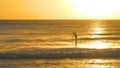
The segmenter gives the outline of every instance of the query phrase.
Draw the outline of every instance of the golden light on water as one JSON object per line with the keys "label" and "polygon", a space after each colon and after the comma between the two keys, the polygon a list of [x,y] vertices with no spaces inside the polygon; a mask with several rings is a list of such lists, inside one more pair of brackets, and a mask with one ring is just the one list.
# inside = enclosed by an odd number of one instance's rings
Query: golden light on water
{"label": "golden light on water", "polygon": [[95,41],[91,43],[88,45],[88,48],[92,48],[101,49],[108,48],[108,47],[104,42],[100,41]]}
{"label": "golden light on water", "polygon": [[91,40],[92,39],[96,39],[98,40],[94,40],[86,43],[86,41],[83,45],[79,45],[79,47],[85,48],[89,48],[100,49],[108,48],[107,42],[106,44],[104,41],[98,39],[103,37],[99,34],[101,34],[105,32],[105,28],[103,28],[103,25],[102,27],[101,22],[95,22],[95,23],[91,25],[92,30],[91,28],[92,33],[91,31],[92,35],[90,35]]}
{"label": "golden light on water", "polygon": [[105,28],[102,27],[101,22],[95,22],[95,23],[91,25],[91,28],[93,29],[91,29],[94,35],[95,34],[100,34],[104,32],[105,32]]}
{"label": "golden light on water", "polygon": [[[89,62],[89,63],[93,63],[94,64],[89,67],[92,68],[110,68],[110,65],[104,65],[104,63],[112,62],[107,60],[101,59],[95,59],[90,61]],[[101,63],[102,63],[102,64],[101,65]]]}
{"label": "golden light on water", "polygon": [[93,33],[95,34],[99,34],[103,33],[103,28],[96,27],[94,28],[93,29]]}
{"label": "golden light on water", "polygon": [[80,48],[89,48],[92,49],[90,48],[97,49],[104,49],[108,48],[108,45],[102,41],[96,40],[98,41],[94,41],[86,43],[81,45],[80,43],[78,46]]}

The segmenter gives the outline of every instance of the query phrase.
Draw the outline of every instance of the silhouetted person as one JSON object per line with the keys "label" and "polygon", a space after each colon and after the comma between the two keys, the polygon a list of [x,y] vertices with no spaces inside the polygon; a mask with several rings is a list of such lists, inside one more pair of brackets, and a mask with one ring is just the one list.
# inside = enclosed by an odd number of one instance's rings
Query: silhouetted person
{"label": "silhouetted person", "polygon": [[77,39],[78,41],[77,37],[77,33],[76,32],[72,33],[74,34],[75,40],[75,46],[77,49]]}

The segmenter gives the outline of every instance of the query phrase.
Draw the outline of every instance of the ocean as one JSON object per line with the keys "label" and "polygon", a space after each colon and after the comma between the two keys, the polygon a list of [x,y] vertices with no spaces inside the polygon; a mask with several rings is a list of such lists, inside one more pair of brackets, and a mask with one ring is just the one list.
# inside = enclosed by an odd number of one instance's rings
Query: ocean
{"label": "ocean", "polygon": [[[120,62],[120,20],[1,20],[0,23],[0,68],[119,68],[120,66],[119,64]],[[74,36],[73,34],[75,31],[78,37],[77,47],[76,49]]]}

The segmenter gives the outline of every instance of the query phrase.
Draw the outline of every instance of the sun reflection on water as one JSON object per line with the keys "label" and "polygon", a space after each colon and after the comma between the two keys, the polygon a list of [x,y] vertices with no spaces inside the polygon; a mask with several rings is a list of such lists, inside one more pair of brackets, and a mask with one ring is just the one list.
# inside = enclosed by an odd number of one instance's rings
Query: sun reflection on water
{"label": "sun reflection on water", "polygon": [[95,22],[95,23],[90,26],[92,26],[92,30],[93,34],[103,34],[101,33],[105,32],[105,27],[104,29],[101,23],[103,22]]}
{"label": "sun reflection on water", "polygon": [[104,37],[105,36],[100,35],[103,34],[105,32],[105,28],[103,27],[102,22],[93,22],[95,23],[91,25],[91,30],[92,32],[89,38],[93,39],[97,39],[97,40],[93,40],[85,42],[82,46],[80,43],[79,47],[86,48],[90,48],[101,49],[108,48],[108,46],[106,42],[102,40],[99,40],[100,39]]}
{"label": "sun reflection on water", "polygon": [[[99,35],[105,32],[105,30],[101,24],[101,22],[95,22],[94,26],[93,24],[93,30],[92,28],[93,33],[92,38],[101,38],[103,37]],[[100,49],[107,48],[109,47],[105,44],[106,43],[100,40],[96,40],[93,42],[89,43],[88,48],[93,48]],[[94,36],[94,34],[95,34],[95,35]],[[96,36],[96,34],[97,34],[97,35]]]}
{"label": "sun reflection on water", "polygon": [[99,49],[108,48],[108,47],[104,42],[100,41],[94,41],[94,42],[89,44],[88,47],[90,48],[94,48]]}
{"label": "sun reflection on water", "polygon": [[104,29],[99,27],[95,27],[93,30],[93,34],[100,34],[104,32]]}
{"label": "sun reflection on water", "polygon": [[90,68],[111,68],[109,67],[111,66],[106,64],[112,61],[101,59],[94,59],[87,62],[92,65],[90,65]]}
{"label": "sun reflection on water", "polygon": [[83,45],[79,45],[80,49],[81,47],[84,48],[90,48],[99,49],[103,49],[108,48],[107,44],[105,43],[103,42],[105,41],[101,41],[97,40],[98,41],[94,41],[92,42],[86,43],[82,46]]}

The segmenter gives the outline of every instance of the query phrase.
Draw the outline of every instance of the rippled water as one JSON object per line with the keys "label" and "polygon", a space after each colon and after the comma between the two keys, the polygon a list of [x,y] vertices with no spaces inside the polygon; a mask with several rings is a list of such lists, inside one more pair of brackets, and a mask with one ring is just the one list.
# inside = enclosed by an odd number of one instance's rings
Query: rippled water
{"label": "rippled water", "polygon": [[113,21],[0,21],[0,48],[3,50],[15,49],[20,48],[25,48],[34,47],[45,48],[64,47],[74,47],[74,40],[72,36],[73,36],[72,34],[73,32],[77,32],[78,36],[78,47],[87,48],[119,48],[120,40],[120,22],[119,20],[115,21],[115,20]]}
{"label": "rippled water", "polygon": [[[16,58],[20,57],[25,58],[21,60],[19,59],[6,59],[0,60],[0,67],[9,68],[7,67],[11,68],[15,67],[16,68],[33,68],[34,65],[34,68],[60,68],[82,68],[80,67],[87,68],[119,68],[119,63],[120,63],[119,59],[120,49],[120,22],[119,20],[95,21],[86,20],[76,21],[57,21],[53,20],[55,21],[0,21],[0,58],[11,58],[9,57]],[[100,54],[101,55],[105,57],[107,56],[118,57],[115,59],[94,59],[96,58],[88,59],[59,59],[55,60],[54,58],[58,57],[69,57],[74,56],[74,58],[81,56],[80,54],[82,54],[82,56],[86,56],[87,53],[88,58],[94,54],[100,58]],[[74,49],[74,41],[73,32],[76,32],[78,36],[78,49]],[[28,58],[32,56],[41,57],[41,55],[43,56],[42,58],[46,57],[53,56],[53,59],[41,59],[43,60],[38,59],[36,60],[32,58],[31,60],[29,59],[30,60],[25,59]],[[82,49],[83,48],[91,48],[100,49],[98,50],[90,49],[92,50]],[[108,49],[110,48],[116,48],[114,49]],[[104,48],[108,50],[103,50]],[[61,48],[63,49],[58,49]]]}
{"label": "rippled water", "polygon": [[57,60],[53,59],[55,60],[50,59],[44,60],[46,59],[41,60],[39,59],[35,59],[33,60],[1,60],[0,63],[0,68],[120,68],[120,64],[119,66],[120,62],[120,60],[118,59],[64,59],[58,60],[60,59]]}

